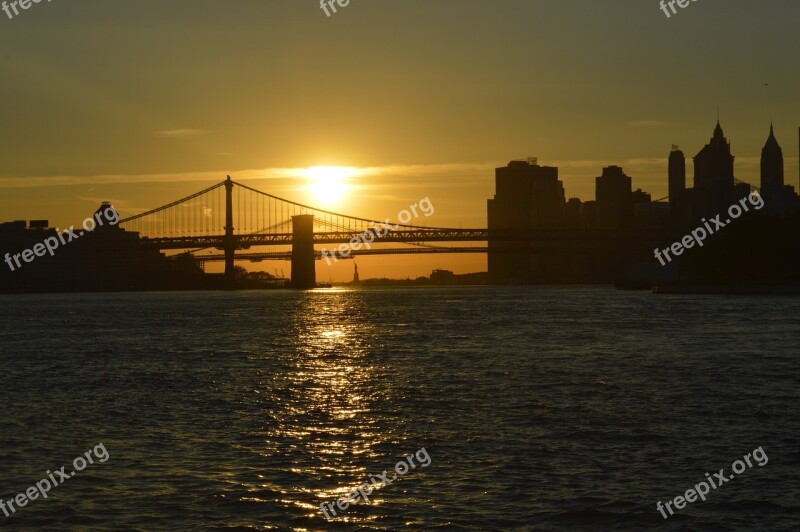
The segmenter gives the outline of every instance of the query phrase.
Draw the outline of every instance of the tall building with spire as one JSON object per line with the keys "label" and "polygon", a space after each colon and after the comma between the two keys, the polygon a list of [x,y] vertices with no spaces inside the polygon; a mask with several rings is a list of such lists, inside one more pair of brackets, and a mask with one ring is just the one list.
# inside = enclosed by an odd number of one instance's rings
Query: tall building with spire
{"label": "tall building with spire", "polygon": [[723,211],[735,200],[734,157],[731,153],[731,146],[725,136],[718,120],[713,135],[708,144],[704,146],[694,158],[694,218],[712,216]]}
{"label": "tall building with spire", "polygon": [[774,129],[772,124],[770,124],[770,134],[762,150],[761,161],[761,189],[763,194],[767,194],[772,191],[779,191],[783,189],[784,185],[784,161],[782,149],[779,144],[774,134]]}
{"label": "tall building with spire", "polygon": [[766,213],[781,216],[791,214],[798,206],[797,198],[793,187],[785,184],[784,161],[782,149],[777,140],[774,133],[774,127],[770,123],[770,134],[762,150],[761,161],[761,174],[760,178],[761,188],[761,194],[764,199],[765,205],[764,209]]}

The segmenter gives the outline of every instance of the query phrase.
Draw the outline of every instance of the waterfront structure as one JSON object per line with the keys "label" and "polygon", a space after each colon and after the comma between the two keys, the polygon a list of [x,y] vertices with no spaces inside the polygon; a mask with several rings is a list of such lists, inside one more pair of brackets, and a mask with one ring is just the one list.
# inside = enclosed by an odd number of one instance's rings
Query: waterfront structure
{"label": "waterfront structure", "polygon": [[558,168],[539,165],[536,158],[510,161],[507,166],[496,169],[495,176],[496,194],[487,201],[489,238],[488,249],[489,277],[494,282],[511,282],[518,283],[543,282],[557,278],[560,270],[557,258],[522,251],[528,244],[524,242],[502,241],[492,238],[492,233],[502,231],[521,234],[534,230],[550,230],[563,229],[566,224],[566,202],[563,184],[558,178]]}

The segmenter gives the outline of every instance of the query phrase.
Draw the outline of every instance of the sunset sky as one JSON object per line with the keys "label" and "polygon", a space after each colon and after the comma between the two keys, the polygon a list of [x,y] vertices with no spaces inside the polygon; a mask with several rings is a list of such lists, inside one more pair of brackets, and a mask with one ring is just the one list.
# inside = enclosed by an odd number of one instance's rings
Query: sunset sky
{"label": "sunset sky", "polygon": [[[692,157],[711,137],[718,112],[737,161],[737,177],[758,184],[758,159],[772,119],[786,158],[786,183],[798,187],[799,72],[798,0],[699,0],[668,19],[654,0],[459,0],[355,0],[328,18],[315,0],[153,0],[121,1],[57,0],[35,4],[12,19],[0,11],[0,117],[0,220],[45,218],[60,226],[79,223],[105,199],[113,202],[124,217],[163,204],[225,179],[226,174],[253,187],[303,203],[316,203],[298,169],[319,165],[351,166],[362,170],[336,205],[319,205],[357,216],[384,219],[428,196],[437,209],[426,225],[486,227],[486,201],[494,192],[494,168],[518,157],[537,156],[542,164],[558,165],[569,197],[594,198],[594,179],[605,165],[618,164],[654,197],[666,196],[666,158],[673,143]],[[423,275],[438,266],[462,272],[486,270],[485,256],[443,256],[359,258],[362,277]],[[323,262],[316,267],[319,281],[351,277],[351,263],[327,269]]]}

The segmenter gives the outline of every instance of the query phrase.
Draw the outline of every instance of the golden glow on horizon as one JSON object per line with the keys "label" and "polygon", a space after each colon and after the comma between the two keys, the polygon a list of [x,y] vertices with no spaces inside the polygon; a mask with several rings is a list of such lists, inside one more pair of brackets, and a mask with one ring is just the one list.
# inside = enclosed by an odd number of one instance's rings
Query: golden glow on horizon
{"label": "golden glow on horizon", "polygon": [[346,192],[352,188],[347,181],[348,179],[359,175],[359,170],[353,167],[333,166],[315,166],[304,169],[300,174],[312,181],[308,186],[308,191],[314,195],[315,200],[328,206],[338,203],[342,198]]}

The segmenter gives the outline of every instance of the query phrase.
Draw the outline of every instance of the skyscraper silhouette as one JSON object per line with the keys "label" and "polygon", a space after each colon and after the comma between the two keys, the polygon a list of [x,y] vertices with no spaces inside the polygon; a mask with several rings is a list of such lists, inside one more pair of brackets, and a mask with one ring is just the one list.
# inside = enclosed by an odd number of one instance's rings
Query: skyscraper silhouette
{"label": "skyscraper silhouette", "polygon": [[711,141],[694,157],[694,180],[696,216],[709,216],[723,211],[734,199],[734,157],[731,153],[731,147],[725,136],[718,120]]}
{"label": "skyscraper silhouette", "polygon": [[673,145],[669,156],[668,173],[669,212],[671,228],[675,230],[680,229],[684,222],[685,216],[686,166],[686,162],[684,154],[677,145]]}
{"label": "skyscraper silhouette", "polygon": [[761,187],[762,193],[766,194],[770,191],[779,191],[783,189],[784,185],[784,162],[782,149],[779,144],[774,134],[774,129],[772,124],[770,124],[770,134],[762,150],[761,161]]}
{"label": "skyscraper silhouette", "polygon": [[596,178],[596,200],[597,204],[596,219],[596,225],[599,230],[618,230],[631,227],[633,220],[634,206],[632,191],[632,178],[624,173],[622,168],[618,166],[610,166],[602,169],[602,175]]}
{"label": "skyscraper silhouette", "polygon": [[797,208],[797,199],[792,186],[787,186],[784,181],[784,161],[782,149],[777,140],[774,133],[774,127],[770,123],[770,133],[762,150],[761,161],[761,193],[765,202],[765,213],[782,216],[789,214]]}
{"label": "skyscraper silhouette", "polygon": [[523,232],[527,230],[558,229],[565,227],[565,193],[562,181],[558,180],[558,168],[538,165],[536,158],[512,161],[506,166],[496,169],[496,193],[493,199],[488,199],[488,227],[490,232],[488,262],[490,279],[497,282],[538,282],[563,276],[563,268],[558,259],[524,252],[510,253],[510,249],[528,246],[523,242],[509,242],[495,241],[491,236],[493,231],[514,231]]}

